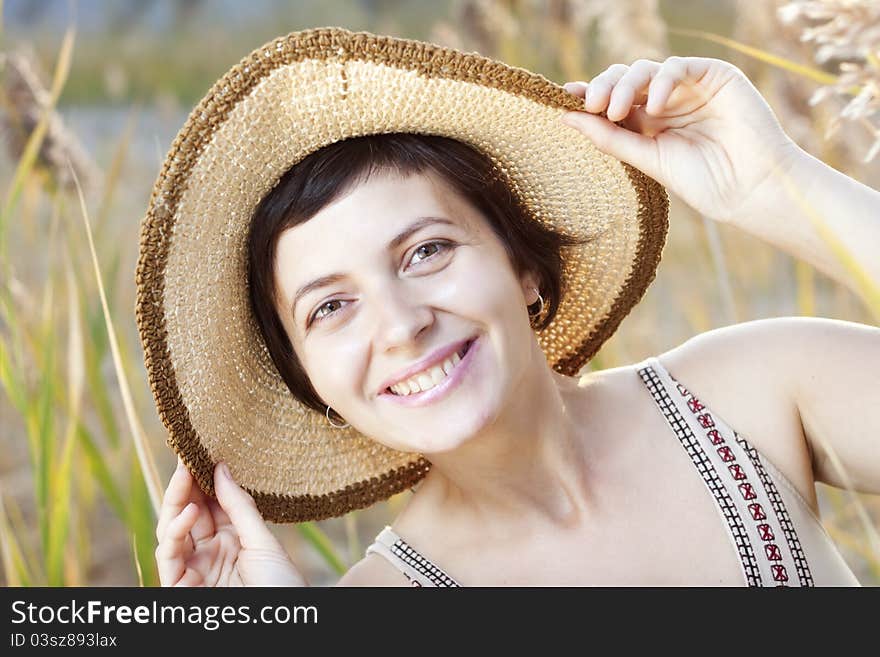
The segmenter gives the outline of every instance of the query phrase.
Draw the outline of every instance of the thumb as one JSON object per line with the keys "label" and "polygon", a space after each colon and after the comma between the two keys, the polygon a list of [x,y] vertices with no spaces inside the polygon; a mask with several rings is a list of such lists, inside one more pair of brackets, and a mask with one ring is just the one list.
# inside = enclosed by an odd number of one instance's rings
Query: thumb
{"label": "thumb", "polygon": [[252,496],[239,486],[233,479],[228,467],[225,463],[218,463],[214,473],[215,491],[218,502],[229,517],[230,521],[237,531],[241,545],[245,549],[277,549],[281,548],[280,544],[271,532],[259,511]]}
{"label": "thumb", "polygon": [[583,111],[571,111],[563,114],[559,120],[586,136],[600,151],[632,165],[649,176],[656,178],[659,171],[656,141],[650,137],[617,125],[603,116],[596,115]]}

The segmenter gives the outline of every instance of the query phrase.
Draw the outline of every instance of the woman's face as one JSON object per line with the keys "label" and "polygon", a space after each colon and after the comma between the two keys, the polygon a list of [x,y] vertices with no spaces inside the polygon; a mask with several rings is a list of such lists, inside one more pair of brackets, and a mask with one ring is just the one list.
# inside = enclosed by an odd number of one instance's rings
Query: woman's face
{"label": "woman's face", "polygon": [[[537,300],[531,275],[518,279],[502,245],[483,216],[433,173],[402,178],[393,173],[378,172],[304,223],[285,231],[278,241],[276,265],[279,316],[317,393],[356,429],[387,446],[407,452],[438,453],[454,449],[491,422],[502,411],[516,385],[534,364],[536,342],[525,307]],[[387,390],[390,383],[402,380],[436,387],[407,396]],[[459,363],[455,359],[471,339],[476,339]],[[323,286],[307,285],[324,278]]]}

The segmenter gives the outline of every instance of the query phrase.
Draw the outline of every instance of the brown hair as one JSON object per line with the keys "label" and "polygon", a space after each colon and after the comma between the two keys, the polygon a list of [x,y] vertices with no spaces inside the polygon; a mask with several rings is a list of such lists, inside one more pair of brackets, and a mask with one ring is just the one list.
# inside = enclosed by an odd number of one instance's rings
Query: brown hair
{"label": "brown hair", "polygon": [[251,308],[272,360],[290,391],[300,401],[323,414],[326,406],[314,389],[295,352],[279,318],[274,301],[276,293],[274,272],[277,241],[283,231],[307,221],[349,189],[365,181],[376,171],[394,171],[403,176],[431,171],[437,174],[483,215],[504,246],[518,277],[530,270],[538,275],[540,293],[545,301],[543,318],[534,328],[539,330],[547,327],[555,316],[562,294],[562,248],[585,244],[590,238],[570,236],[546,226],[531,217],[491,159],[471,146],[452,138],[408,133],[384,133],[350,138],[329,145],[311,154],[289,169],[255,209],[248,234],[248,283]]}

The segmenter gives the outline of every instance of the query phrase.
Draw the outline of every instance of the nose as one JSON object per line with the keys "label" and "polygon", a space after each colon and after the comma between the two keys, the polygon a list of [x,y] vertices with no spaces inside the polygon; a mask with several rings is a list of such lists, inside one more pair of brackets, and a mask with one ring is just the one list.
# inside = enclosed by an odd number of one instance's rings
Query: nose
{"label": "nose", "polygon": [[415,343],[418,339],[434,322],[434,313],[423,301],[417,298],[402,285],[395,285],[386,287],[377,306],[376,346],[381,352],[404,348]]}

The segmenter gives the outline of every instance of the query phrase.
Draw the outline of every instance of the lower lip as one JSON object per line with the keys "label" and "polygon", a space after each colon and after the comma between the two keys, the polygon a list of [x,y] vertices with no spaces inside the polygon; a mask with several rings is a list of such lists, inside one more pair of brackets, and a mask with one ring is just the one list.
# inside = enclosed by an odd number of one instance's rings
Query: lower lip
{"label": "lower lip", "polygon": [[464,356],[452,371],[452,373],[446,376],[439,384],[428,390],[404,396],[386,392],[382,393],[381,397],[388,399],[392,402],[411,407],[427,405],[438,401],[446,396],[461,382],[470,366],[480,343],[480,338],[476,338]]}

